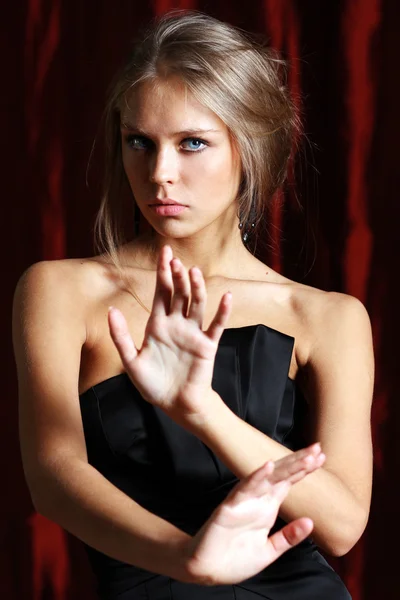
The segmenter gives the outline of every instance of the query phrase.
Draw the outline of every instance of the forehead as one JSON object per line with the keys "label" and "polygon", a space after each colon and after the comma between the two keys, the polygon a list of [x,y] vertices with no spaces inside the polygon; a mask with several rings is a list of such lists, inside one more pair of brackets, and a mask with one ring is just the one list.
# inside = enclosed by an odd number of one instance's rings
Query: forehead
{"label": "forehead", "polygon": [[131,91],[121,106],[121,122],[133,125],[144,131],[155,131],[159,132],[180,131],[194,129],[216,129],[227,132],[227,128],[221,119],[212,111],[197,100],[180,80],[171,78],[167,80],[146,81],[140,84]]}

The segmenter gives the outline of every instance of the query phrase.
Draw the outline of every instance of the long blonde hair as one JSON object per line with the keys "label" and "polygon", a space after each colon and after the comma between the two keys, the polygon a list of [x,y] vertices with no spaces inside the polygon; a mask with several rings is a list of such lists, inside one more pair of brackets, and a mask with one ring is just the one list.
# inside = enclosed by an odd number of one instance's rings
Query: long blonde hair
{"label": "long blonde hair", "polygon": [[[198,101],[211,110],[225,123],[238,149],[242,166],[242,178],[238,194],[238,215],[245,231],[253,223],[251,241],[256,243],[258,227],[275,192],[284,182],[294,141],[299,138],[300,120],[294,104],[284,83],[286,65],[276,51],[256,41],[247,33],[198,11],[180,11],[174,10],[159,18],[135,43],[133,52],[113,82],[104,114],[106,153],[104,192],[95,225],[95,237],[96,247],[107,254],[121,273],[121,265],[117,252],[123,240],[120,205],[128,186],[122,163],[121,148],[120,115],[122,105],[133,88],[143,81],[179,76],[186,88]],[[132,215],[132,238],[135,201],[129,190]]]}

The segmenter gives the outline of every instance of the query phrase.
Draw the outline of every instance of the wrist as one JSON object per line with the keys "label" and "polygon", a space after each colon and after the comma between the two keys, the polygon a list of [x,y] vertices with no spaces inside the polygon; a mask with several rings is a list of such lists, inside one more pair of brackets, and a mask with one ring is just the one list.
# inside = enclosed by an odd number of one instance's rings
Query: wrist
{"label": "wrist", "polygon": [[181,549],[180,562],[182,566],[182,571],[180,580],[183,582],[188,583],[206,586],[214,585],[218,582],[213,581],[212,577],[205,571],[204,565],[197,559],[195,551],[196,541],[193,537],[186,540],[182,543]]}
{"label": "wrist", "polygon": [[166,559],[169,563],[168,571],[170,576],[178,581],[185,583],[197,583],[195,572],[192,559],[192,551],[193,537],[183,532],[179,532],[183,535],[180,535],[174,539],[171,539],[169,546],[167,549],[167,555]]}
{"label": "wrist", "polygon": [[224,402],[218,393],[211,389],[205,396],[202,403],[203,408],[202,412],[189,416],[187,424],[187,429],[202,441],[206,443],[212,439],[227,426],[229,427],[229,416],[236,416]]}

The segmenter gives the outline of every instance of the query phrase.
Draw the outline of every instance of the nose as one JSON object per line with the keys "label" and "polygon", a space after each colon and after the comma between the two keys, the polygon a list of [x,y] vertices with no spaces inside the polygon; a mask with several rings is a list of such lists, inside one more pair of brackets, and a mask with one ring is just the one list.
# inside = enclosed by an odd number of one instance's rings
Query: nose
{"label": "nose", "polygon": [[150,181],[158,184],[159,185],[168,183],[172,184],[176,182],[178,178],[178,159],[174,148],[160,148],[154,151],[150,159],[149,170],[149,177]]}

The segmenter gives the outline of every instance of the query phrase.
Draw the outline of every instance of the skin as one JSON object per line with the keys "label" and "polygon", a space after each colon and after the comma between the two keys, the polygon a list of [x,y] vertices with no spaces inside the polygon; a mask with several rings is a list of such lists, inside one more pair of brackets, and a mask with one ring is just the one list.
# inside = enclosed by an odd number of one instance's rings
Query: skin
{"label": "skin", "polygon": [[[228,131],[219,118],[187,94],[178,80],[142,85],[128,100],[121,117],[123,163],[135,200],[154,231],[154,236],[144,235],[119,249],[132,285],[150,311],[150,317],[128,292],[105,256],[38,263],[23,274],[14,296],[13,335],[18,374],[21,448],[25,473],[36,509],[90,545],[115,558],[184,581],[211,584],[236,582],[257,572],[311,533],[324,550],[338,556],[348,551],[361,535],[367,521],[371,484],[370,410],[373,381],[373,353],[369,317],[359,300],[342,294],[330,294],[289,281],[255,258],[244,248],[238,227],[236,198],[240,177],[240,161]],[[241,481],[193,539],[135,503],[88,465],[78,395],[93,385],[125,370],[148,402],[158,406],[209,446]],[[310,442],[321,442],[295,454],[235,416],[210,386],[217,344],[225,327],[237,327],[261,322],[296,338],[289,375],[298,382],[311,406]],[[180,215],[165,218],[157,215],[147,206],[156,197],[177,199],[189,207]],[[202,152],[190,150],[200,145],[179,132],[190,129],[215,129],[212,133],[198,135],[208,143]],[[269,539],[268,532],[278,513],[289,525]],[[227,562],[214,560],[226,552]]]}
{"label": "skin", "polygon": [[[238,224],[236,199],[241,175],[240,160],[226,126],[214,113],[200,104],[186,92],[177,79],[165,82],[145,83],[124,103],[121,117],[122,151],[123,164],[135,199],[144,217],[155,230],[154,253],[146,260],[140,251],[147,255],[147,240],[132,247],[136,262],[142,266],[149,266],[154,270],[161,247],[166,244],[172,245],[174,255],[186,266],[198,265],[206,279],[222,273],[234,277],[237,273],[237,264],[243,270],[250,268],[254,272],[254,259],[242,244]],[[173,199],[186,205],[187,209],[178,216],[166,218],[156,215],[148,206],[156,197]],[[198,130],[194,133],[189,137],[189,130]],[[188,130],[188,134],[176,133]]]}
{"label": "skin", "polygon": [[[132,137],[139,150],[123,144],[124,166],[134,195],[142,211],[156,231],[156,247],[159,256],[155,294],[140,353],[134,344],[121,314],[112,310],[109,316],[110,332],[126,371],[148,401],[163,408],[173,418],[200,438],[240,477],[246,476],[261,464],[266,452],[276,460],[291,453],[286,448],[251,430],[248,425],[233,415],[211,387],[213,364],[219,338],[228,323],[232,308],[232,295],[225,292],[211,315],[207,315],[207,279],[217,272],[239,273],[245,263],[253,274],[259,266],[243,246],[236,243],[239,233],[234,207],[240,176],[240,164],[228,131],[218,117],[187,94],[178,80],[167,83],[145,84],[128,103],[136,119],[135,123],[128,110],[122,114],[122,124],[129,122],[133,136],[140,130],[146,132],[147,139]],[[310,498],[318,498],[308,514],[317,516],[315,538],[329,553],[342,554],[352,547],[366,525],[370,502],[372,453],[369,421],[373,386],[373,353],[370,323],[364,307],[354,297],[321,293],[304,304],[301,316],[307,312],[307,349],[297,362],[303,362],[301,377],[303,390],[315,407],[314,437],[330,450],[325,468],[307,479],[291,493],[294,501],[280,512],[288,521],[310,507]],[[194,128],[218,129],[220,135],[198,156],[187,158],[176,145],[175,131],[189,128],[188,122]],[[146,204],[153,195],[189,200],[189,209],[176,218],[160,218],[145,214]],[[281,310],[296,301],[305,302],[304,286],[298,286],[295,292],[289,291],[280,306]],[[236,439],[247,439],[249,450],[246,461],[237,450]],[[289,283],[268,269],[268,280],[284,288]],[[337,532],[329,518],[328,509],[341,523],[343,533]],[[262,296],[265,303],[274,292],[273,287]],[[345,404],[345,397],[351,398],[352,407]],[[329,313],[329,326],[324,322]]]}

